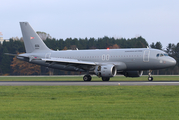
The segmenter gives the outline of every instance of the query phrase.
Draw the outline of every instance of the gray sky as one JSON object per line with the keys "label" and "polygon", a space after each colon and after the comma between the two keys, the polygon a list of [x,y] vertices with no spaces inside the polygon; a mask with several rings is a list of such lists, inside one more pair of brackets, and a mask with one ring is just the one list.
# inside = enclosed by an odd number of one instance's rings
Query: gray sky
{"label": "gray sky", "polygon": [[160,41],[165,49],[169,42],[170,43],[178,44],[179,40],[179,0],[114,0],[0,0],[0,9],[1,13],[0,22],[0,32],[2,32],[4,38],[7,39],[18,36],[18,37],[22,37],[19,22],[29,22],[35,31],[42,31],[48,33],[53,37],[57,39],[63,38],[64,39],[71,37],[72,38],[79,38],[92,37],[97,38],[106,36],[110,37],[123,38],[133,38],[137,36],[142,36],[150,44],[154,42]]}

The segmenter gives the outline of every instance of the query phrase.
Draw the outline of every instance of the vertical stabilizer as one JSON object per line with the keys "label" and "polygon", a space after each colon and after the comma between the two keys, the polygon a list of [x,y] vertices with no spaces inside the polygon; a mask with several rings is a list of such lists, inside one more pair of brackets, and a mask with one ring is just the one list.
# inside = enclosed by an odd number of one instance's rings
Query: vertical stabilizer
{"label": "vertical stabilizer", "polygon": [[20,22],[21,29],[22,33],[25,46],[26,52],[27,53],[35,52],[36,50],[36,52],[41,51],[51,51],[45,44],[35,31],[33,29],[28,22]]}

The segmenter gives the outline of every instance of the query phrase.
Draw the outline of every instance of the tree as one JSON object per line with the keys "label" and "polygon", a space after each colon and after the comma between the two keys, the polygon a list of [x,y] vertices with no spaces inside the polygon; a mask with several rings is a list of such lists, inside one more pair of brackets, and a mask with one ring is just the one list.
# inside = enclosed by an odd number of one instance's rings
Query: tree
{"label": "tree", "polygon": [[153,48],[157,49],[162,50],[162,46],[161,42],[156,42],[156,44],[154,43],[151,44],[150,47]]}
{"label": "tree", "polygon": [[67,49],[66,45],[63,50],[67,50]]}
{"label": "tree", "polygon": [[90,49],[96,49],[96,42],[94,38],[90,38],[88,42],[89,43],[88,46]]}
{"label": "tree", "polygon": [[150,46],[151,48],[155,48],[155,45],[153,41],[152,44]]}
{"label": "tree", "polygon": [[23,75],[36,75],[41,73],[41,70],[39,65],[37,65],[26,62],[18,60],[16,57],[14,57],[12,62],[10,66],[12,67],[13,71],[14,74]]}
{"label": "tree", "polygon": [[117,44],[113,44],[115,45],[108,47],[111,49],[119,49],[120,48]]}
{"label": "tree", "polygon": [[135,48],[144,48],[145,47],[142,43],[141,41],[137,41],[136,45],[135,43]]}
{"label": "tree", "polygon": [[36,33],[37,33],[42,40],[46,40],[47,38],[51,39],[53,37],[49,36],[51,35],[44,32],[37,31]]}
{"label": "tree", "polygon": [[71,50],[76,50],[77,49],[76,45],[71,45],[70,49],[71,47]]}
{"label": "tree", "polygon": [[169,55],[173,56],[175,53],[174,52],[176,47],[175,46],[175,45],[170,43],[170,45],[169,43],[166,49],[166,51]]}
{"label": "tree", "polygon": [[158,42],[155,44],[155,48],[158,49],[162,50],[162,46],[161,42]]}
{"label": "tree", "polygon": [[10,61],[11,63],[9,56],[5,55],[4,53],[8,53],[8,51],[6,47],[4,49],[3,47],[3,52],[1,63],[0,65],[1,71],[3,74],[10,74],[11,71],[10,66]]}

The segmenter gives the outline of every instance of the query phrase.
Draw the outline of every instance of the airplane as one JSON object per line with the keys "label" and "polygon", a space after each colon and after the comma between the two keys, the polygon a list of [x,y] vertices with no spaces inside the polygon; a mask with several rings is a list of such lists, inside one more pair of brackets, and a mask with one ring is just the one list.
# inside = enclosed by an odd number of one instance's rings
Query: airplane
{"label": "airplane", "polygon": [[91,81],[92,78],[91,75],[95,75],[103,79],[101,81],[109,81],[111,77],[118,75],[116,74],[121,74],[127,77],[138,77],[142,76],[144,70],[149,70],[148,77],[149,82],[154,80],[151,74],[152,70],[162,69],[174,66],[176,65],[176,60],[163,51],[155,49],[149,48],[143,48],[121,49],[107,49],[85,50],[60,50],[55,51],[48,48],[43,41],[33,29],[28,22],[20,22],[21,29],[25,46],[26,53],[20,54],[16,56],[20,60],[39,65],[62,70],[71,71],[77,71],[86,73],[83,78],[84,81]]}

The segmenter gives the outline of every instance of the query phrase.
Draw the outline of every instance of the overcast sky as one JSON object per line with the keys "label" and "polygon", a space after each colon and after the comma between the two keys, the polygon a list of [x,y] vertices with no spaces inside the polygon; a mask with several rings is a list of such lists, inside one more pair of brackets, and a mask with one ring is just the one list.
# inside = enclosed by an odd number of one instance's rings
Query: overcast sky
{"label": "overcast sky", "polygon": [[110,37],[123,38],[133,38],[137,36],[141,36],[147,40],[148,44],[160,41],[165,49],[169,42],[170,43],[178,44],[179,40],[179,0],[0,0],[0,9],[1,13],[0,22],[0,31],[3,35],[3,38],[8,39],[12,37],[22,37],[19,22],[29,22],[35,31],[42,31],[48,33],[53,37],[57,39],[63,38],[64,39],[71,37],[72,38],[79,38],[92,37],[97,38],[106,36]]}

